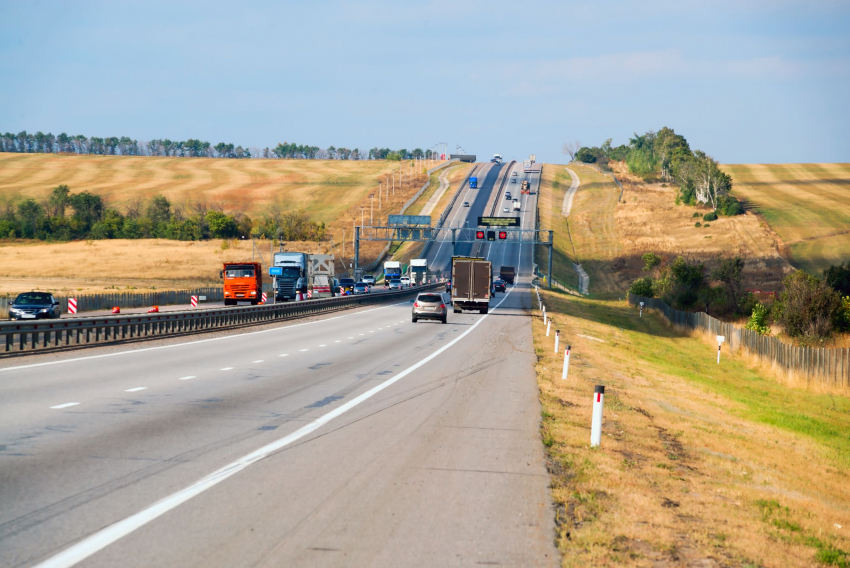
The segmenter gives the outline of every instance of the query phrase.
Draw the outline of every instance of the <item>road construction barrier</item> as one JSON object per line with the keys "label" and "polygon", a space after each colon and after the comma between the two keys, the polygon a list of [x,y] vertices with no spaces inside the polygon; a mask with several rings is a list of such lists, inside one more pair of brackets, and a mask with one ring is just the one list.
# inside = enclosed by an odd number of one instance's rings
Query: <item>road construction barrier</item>
{"label": "road construction barrier", "polygon": [[268,302],[267,301],[267,295],[264,291],[261,296],[261,301],[264,303]]}
{"label": "road construction barrier", "polygon": [[421,290],[436,289],[439,285],[380,293],[253,306],[241,306],[145,314],[43,320],[0,322],[0,343],[5,353],[28,352],[42,349],[102,343],[115,341],[156,338],[172,335],[201,332],[215,329],[267,323],[308,315],[394,301],[417,294]]}
{"label": "road construction barrier", "polygon": [[591,437],[591,447],[595,447],[601,444],[602,425],[603,415],[604,392],[605,388],[603,385],[595,385],[592,414]]}
{"label": "road construction barrier", "polygon": [[75,298],[69,298],[68,301],[68,313],[71,314],[76,314],[77,312],[77,299]]}
{"label": "road construction barrier", "polygon": [[194,309],[195,308],[198,306],[198,302],[199,298],[197,295],[193,295],[192,297],[191,295],[191,305]]}
{"label": "road construction barrier", "polygon": [[159,313],[159,308],[158,306],[154,306],[148,310],[147,313]]}
{"label": "road construction barrier", "polygon": [[116,306],[112,307],[112,314],[120,314],[120,308],[119,306]]}

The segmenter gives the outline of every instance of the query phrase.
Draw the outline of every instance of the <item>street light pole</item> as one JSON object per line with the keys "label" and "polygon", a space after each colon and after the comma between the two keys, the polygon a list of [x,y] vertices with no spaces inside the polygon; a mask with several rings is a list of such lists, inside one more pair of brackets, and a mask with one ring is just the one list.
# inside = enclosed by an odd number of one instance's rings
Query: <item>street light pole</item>
{"label": "street light pole", "polygon": [[369,194],[370,200],[370,226],[374,226],[373,219],[373,212],[374,198],[374,194]]}

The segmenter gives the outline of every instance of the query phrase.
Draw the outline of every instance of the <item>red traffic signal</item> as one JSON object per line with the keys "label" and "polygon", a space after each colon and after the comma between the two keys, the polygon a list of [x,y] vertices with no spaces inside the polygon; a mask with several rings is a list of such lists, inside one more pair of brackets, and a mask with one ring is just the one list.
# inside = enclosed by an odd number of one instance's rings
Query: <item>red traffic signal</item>
{"label": "red traffic signal", "polygon": [[500,231],[499,234],[499,239],[503,239],[502,240],[507,238],[507,234],[506,231]]}
{"label": "red traffic signal", "polygon": [[476,238],[479,239],[484,239],[485,235],[484,231],[477,231],[476,234]]}

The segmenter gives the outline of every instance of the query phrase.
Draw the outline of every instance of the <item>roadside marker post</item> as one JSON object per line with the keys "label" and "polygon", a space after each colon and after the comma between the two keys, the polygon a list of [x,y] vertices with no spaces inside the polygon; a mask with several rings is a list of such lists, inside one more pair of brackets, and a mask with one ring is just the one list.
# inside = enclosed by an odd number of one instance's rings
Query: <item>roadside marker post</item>
{"label": "roadside marker post", "polygon": [[640,313],[639,317],[642,318],[642,311],[644,304],[645,303],[641,301],[640,304]]}
{"label": "roadside marker post", "polygon": [[591,447],[595,447],[600,446],[601,441],[604,395],[604,391],[605,387],[602,385],[595,385],[592,415],[591,442]]}
{"label": "roadside marker post", "polygon": [[565,351],[564,361],[562,373],[562,380],[566,380],[567,378],[569,365],[569,361],[571,349],[571,345],[568,345]]}
{"label": "roadside marker post", "polygon": [[546,336],[547,338],[550,334],[550,331],[551,321],[550,319],[547,323]]}
{"label": "roadside marker post", "polygon": [[556,330],[555,341],[555,347],[554,351],[556,354],[559,353],[559,334],[560,334],[559,330]]}
{"label": "roadside marker post", "polygon": [[264,303],[267,301],[267,293],[265,292],[263,292],[261,296],[261,300],[263,304]]}
{"label": "roadside marker post", "polygon": [[722,343],[725,341],[725,336],[722,336],[718,335],[717,338],[718,345],[717,358],[717,364],[721,363],[720,362],[720,352]]}
{"label": "roadside marker post", "polygon": [[71,314],[76,314],[77,312],[77,307],[78,303],[76,298],[69,298],[68,301],[68,313]]}
{"label": "roadside marker post", "polygon": [[194,295],[192,296],[191,297],[191,307],[196,308],[198,305],[199,297],[195,295]]}

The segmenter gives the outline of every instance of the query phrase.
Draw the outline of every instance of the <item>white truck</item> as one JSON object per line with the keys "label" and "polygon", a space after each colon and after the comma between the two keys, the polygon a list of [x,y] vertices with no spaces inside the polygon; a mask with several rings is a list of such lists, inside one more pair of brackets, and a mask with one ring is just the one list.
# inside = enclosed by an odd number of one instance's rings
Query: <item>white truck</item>
{"label": "white truck", "polygon": [[520,200],[514,199],[512,202],[514,212],[515,211],[520,211],[521,209],[521,205],[519,201]]}
{"label": "white truck", "polygon": [[412,282],[416,285],[420,285],[424,283],[427,277],[427,259],[411,259],[410,264],[410,274]]}
{"label": "white truck", "polygon": [[309,260],[308,273],[309,285],[312,290],[311,298],[318,298],[333,297],[336,284],[334,277],[334,255],[312,254],[308,256]]}

